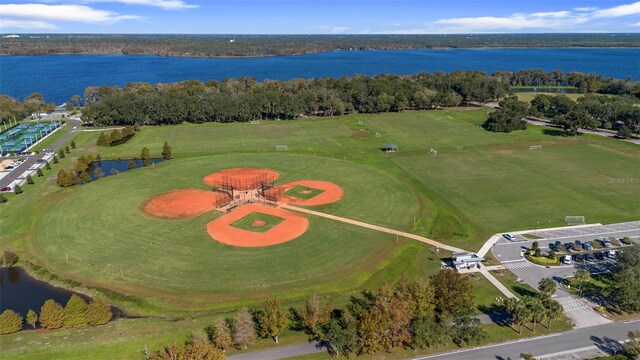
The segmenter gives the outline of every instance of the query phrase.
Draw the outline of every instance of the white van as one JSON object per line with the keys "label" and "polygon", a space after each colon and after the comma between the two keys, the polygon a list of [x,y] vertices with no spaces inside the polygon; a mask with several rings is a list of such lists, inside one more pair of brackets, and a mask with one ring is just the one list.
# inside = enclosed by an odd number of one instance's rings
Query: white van
{"label": "white van", "polygon": [[566,265],[568,265],[572,264],[572,261],[571,256],[567,255],[566,255],[561,258],[561,262]]}

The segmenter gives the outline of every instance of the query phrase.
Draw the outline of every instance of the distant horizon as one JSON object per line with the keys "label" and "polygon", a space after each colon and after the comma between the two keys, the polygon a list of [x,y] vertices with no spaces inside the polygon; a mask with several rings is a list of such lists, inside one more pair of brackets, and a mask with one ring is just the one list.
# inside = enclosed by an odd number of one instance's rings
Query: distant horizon
{"label": "distant horizon", "polygon": [[162,36],[172,35],[179,36],[210,36],[332,36],[336,37],[345,36],[367,36],[371,37],[380,36],[409,37],[432,36],[454,36],[477,35],[485,36],[496,35],[537,35],[535,36],[544,35],[640,35],[640,31],[636,32],[533,32],[529,33],[521,32],[493,32],[489,33],[485,32],[465,33],[438,33],[406,34],[383,33],[371,34],[349,33],[342,33],[338,34],[332,33],[123,33],[113,32],[113,33],[79,32],[59,33],[55,32],[49,33],[39,33],[17,32],[0,32],[0,35],[27,35],[31,36],[42,35],[53,35],[57,36],[74,35],[98,35],[102,36],[117,35],[138,35],[153,36],[153,35]]}
{"label": "distant horizon", "polygon": [[344,34],[357,35],[376,34],[395,35],[555,33],[640,33],[640,1],[628,0],[586,0],[560,1],[463,0],[435,1],[403,0],[388,1],[380,0],[234,0],[6,0],[12,2],[0,4],[0,27],[3,33],[31,33],[142,34],[250,34],[258,35],[328,34]]}

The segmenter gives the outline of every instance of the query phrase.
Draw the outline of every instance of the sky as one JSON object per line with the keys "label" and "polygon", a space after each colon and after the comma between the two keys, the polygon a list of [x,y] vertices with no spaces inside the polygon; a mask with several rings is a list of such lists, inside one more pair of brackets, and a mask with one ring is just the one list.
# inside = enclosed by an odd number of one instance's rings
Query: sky
{"label": "sky", "polygon": [[261,1],[241,0],[50,0],[3,0],[0,4],[0,33],[138,33],[203,34],[384,34],[479,33],[537,33],[640,32],[640,1],[624,0],[426,0],[419,1],[413,0],[265,0]]}

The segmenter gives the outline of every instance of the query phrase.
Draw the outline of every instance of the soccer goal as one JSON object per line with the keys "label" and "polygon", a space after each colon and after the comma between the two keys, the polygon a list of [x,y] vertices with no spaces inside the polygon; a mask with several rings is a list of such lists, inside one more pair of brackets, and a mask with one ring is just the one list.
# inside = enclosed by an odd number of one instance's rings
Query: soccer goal
{"label": "soccer goal", "polygon": [[530,150],[540,150],[542,149],[542,145],[532,145],[534,146],[530,146],[529,149]]}
{"label": "soccer goal", "polygon": [[565,223],[570,226],[579,225],[584,225],[585,223],[585,217],[583,216],[566,216],[565,219]]}
{"label": "soccer goal", "polygon": [[362,126],[363,124],[363,122],[362,121],[358,121],[358,125]]}
{"label": "soccer goal", "polygon": [[255,125],[260,124],[260,120],[254,120],[249,122],[251,123],[249,124],[257,124]]}
{"label": "soccer goal", "polygon": [[431,148],[429,152],[429,155],[434,156],[436,156],[438,154],[437,150],[436,150],[432,148]]}
{"label": "soccer goal", "polygon": [[376,132],[375,135],[375,137],[380,137],[381,136],[379,132]]}
{"label": "soccer goal", "polygon": [[288,151],[288,146],[286,145],[276,145],[276,151]]}

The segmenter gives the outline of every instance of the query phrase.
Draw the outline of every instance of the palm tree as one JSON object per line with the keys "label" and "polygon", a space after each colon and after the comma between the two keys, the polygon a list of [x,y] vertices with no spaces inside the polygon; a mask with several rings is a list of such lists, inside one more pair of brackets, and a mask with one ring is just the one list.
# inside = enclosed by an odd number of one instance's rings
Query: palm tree
{"label": "palm tree", "polygon": [[548,322],[547,330],[551,328],[550,327],[552,321],[560,319],[564,313],[564,311],[560,303],[552,299],[548,299],[550,300],[545,304],[546,311],[546,315]]}
{"label": "palm tree", "polygon": [[582,288],[583,282],[588,281],[591,279],[590,275],[588,271],[584,269],[579,269],[575,274],[574,278],[579,281],[579,293],[581,297],[582,295]]}
{"label": "palm tree", "polygon": [[526,297],[526,305],[530,315],[530,319],[533,323],[533,332],[535,332],[536,327],[537,323],[545,320],[547,316],[547,312],[541,300],[537,298],[533,297]]}
{"label": "palm tree", "polygon": [[554,281],[550,278],[544,278],[542,279],[541,279],[538,285],[538,290],[543,294],[547,296],[551,296],[556,290],[556,285]]}

